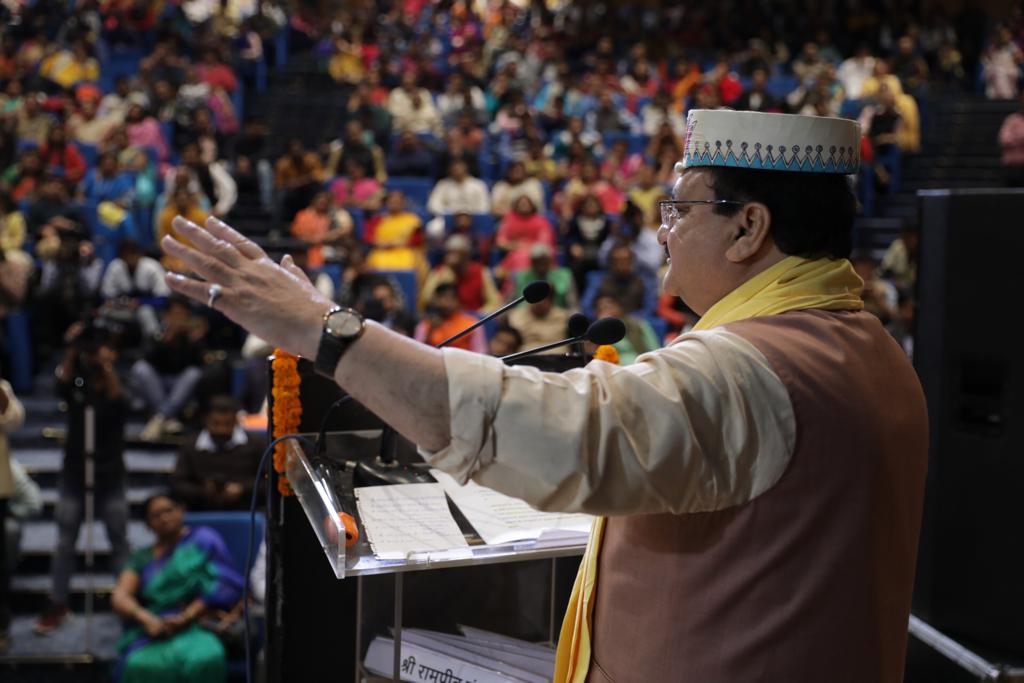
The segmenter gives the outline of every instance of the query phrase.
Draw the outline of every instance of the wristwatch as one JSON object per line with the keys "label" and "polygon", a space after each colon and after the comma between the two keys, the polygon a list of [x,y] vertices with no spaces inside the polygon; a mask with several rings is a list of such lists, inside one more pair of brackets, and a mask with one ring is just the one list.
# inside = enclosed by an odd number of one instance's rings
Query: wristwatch
{"label": "wristwatch", "polygon": [[333,379],[335,370],[342,356],[352,343],[361,336],[365,328],[365,322],[363,316],[351,308],[337,306],[324,313],[322,334],[314,364],[314,368],[317,373]]}

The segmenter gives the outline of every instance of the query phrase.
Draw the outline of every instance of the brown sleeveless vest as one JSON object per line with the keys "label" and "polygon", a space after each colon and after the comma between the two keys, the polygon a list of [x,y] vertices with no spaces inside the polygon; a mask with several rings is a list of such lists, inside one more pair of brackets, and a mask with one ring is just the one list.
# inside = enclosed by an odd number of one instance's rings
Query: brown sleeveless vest
{"label": "brown sleeveless vest", "polygon": [[789,392],[796,420],[796,446],[785,472],[772,488],[743,505],[711,513],[638,515],[608,519],[600,556],[594,619],[594,644],[589,676],[591,682],[796,683],[804,682],[899,683],[902,677],[927,458],[927,418],[923,392],[909,360],[876,319],[866,313],[803,311],[731,323],[723,328],[751,342],[766,358]]}

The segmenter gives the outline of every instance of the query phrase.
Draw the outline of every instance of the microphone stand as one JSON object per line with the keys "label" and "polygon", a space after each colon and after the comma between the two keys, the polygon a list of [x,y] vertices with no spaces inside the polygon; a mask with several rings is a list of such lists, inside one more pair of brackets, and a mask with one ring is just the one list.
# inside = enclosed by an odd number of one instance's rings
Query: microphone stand
{"label": "microphone stand", "polygon": [[523,351],[511,354],[501,357],[502,362],[508,363],[532,355],[542,353],[549,350],[570,344],[574,344],[583,341],[589,336],[585,334],[580,336],[566,339]]}

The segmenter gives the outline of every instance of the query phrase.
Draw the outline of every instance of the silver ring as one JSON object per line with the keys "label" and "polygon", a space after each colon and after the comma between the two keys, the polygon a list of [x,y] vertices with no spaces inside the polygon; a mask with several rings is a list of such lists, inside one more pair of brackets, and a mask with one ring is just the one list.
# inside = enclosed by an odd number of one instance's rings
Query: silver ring
{"label": "silver ring", "polygon": [[212,309],[216,300],[223,293],[223,289],[221,285],[216,283],[211,285],[208,290],[208,295],[207,306]]}

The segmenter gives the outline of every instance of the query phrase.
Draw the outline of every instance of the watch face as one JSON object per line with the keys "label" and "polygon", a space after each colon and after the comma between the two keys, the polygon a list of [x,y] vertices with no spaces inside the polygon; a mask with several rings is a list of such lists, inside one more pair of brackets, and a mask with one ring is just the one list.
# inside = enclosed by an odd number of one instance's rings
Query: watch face
{"label": "watch face", "polygon": [[363,325],[363,321],[360,316],[349,310],[341,310],[330,315],[327,321],[326,330],[330,335],[340,339],[349,339],[356,336],[361,332]]}

